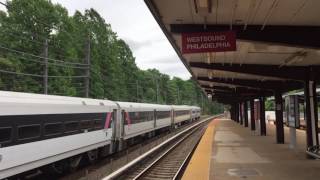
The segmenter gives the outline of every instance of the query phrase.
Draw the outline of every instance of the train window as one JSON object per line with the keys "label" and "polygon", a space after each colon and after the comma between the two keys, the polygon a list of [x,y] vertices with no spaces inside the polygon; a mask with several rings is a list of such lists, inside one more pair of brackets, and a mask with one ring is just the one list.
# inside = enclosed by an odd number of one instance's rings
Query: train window
{"label": "train window", "polygon": [[103,124],[102,125],[102,120],[100,119],[95,119],[94,122],[94,128],[97,129],[101,129]]}
{"label": "train window", "polygon": [[92,121],[88,120],[82,120],[80,124],[81,125],[81,129],[90,129],[92,125]]}
{"label": "train window", "polygon": [[18,127],[18,138],[19,140],[35,138],[40,137],[40,125],[25,125],[27,126],[22,126]]}
{"label": "train window", "polygon": [[[143,122],[152,121],[154,120],[154,111],[147,111],[143,112],[129,112],[128,114],[132,125],[133,124],[139,123]],[[128,124],[127,120],[123,123],[126,125]]]}
{"label": "train window", "polygon": [[187,110],[182,110],[180,111],[175,111],[175,116],[180,116],[189,114],[189,111]]}
{"label": "train window", "polygon": [[60,134],[62,131],[62,123],[51,123],[49,124],[45,124],[45,134],[46,136]]}
{"label": "train window", "polygon": [[0,143],[11,141],[12,133],[12,128],[8,127],[0,127]]}
{"label": "train window", "polygon": [[157,119],[163,119],[171,117],[170,116],[170,111],[158,111],[157,114]]}
{"label": "train window", "polygon": [[79,127],[79,123],[76,121],[72,121],[70,122],[66,122],[65,125],[65,132],[69,133],[74,132],[76,132],[77,131]]}

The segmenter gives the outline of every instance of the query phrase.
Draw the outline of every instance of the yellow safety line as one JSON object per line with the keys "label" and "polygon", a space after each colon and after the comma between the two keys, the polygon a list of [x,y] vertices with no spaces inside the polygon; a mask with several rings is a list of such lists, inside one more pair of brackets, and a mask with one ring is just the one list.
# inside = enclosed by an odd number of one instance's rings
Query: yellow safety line
{"label": "yellow safety line", "polygon": [[217,121],[212,121],[208,126],[195,151],[190,161],[189,162],[187,167],[183,175],[182,180],[209,180],[210,164],[212,150],[212,147],[214,135],[214,130],[216,122]]}

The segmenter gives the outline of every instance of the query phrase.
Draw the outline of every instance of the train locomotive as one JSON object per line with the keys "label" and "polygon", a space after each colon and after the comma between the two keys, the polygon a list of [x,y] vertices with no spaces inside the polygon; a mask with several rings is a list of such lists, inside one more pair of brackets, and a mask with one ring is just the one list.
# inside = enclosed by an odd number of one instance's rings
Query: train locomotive
{"label": "train locomotive", "polygon": [[156,131],[168,130],[200,118],[201,108],[194,106],[177,106],[113,101],[94,99],[25,93],[0,91],[0,179],[8,177],[34,169],[39,168],[43,170],[58,173],[62,173],[68,170],[77,168],[81,160],[84,158],[90,162],[93,162],[102,156],[106,156],[124,149],[132,142],[139,137],[146,136],[153,136]]}

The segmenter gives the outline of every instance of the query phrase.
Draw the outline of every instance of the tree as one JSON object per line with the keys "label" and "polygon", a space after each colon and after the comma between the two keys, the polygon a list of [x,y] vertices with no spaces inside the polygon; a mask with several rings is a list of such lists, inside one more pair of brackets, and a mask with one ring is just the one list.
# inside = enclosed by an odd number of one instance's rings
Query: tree
{"label": "tree", "polygon": [[186,81],[176,77],[170,78],[167,74],[160,73],[157,69],[141,70],[137,67],[132,51],[124,40],[120,39],[107,22],[93,9],[88,9],[83,13],[77,11],[71,17],[65,8],[48,0],[13,0],[8,2],[7,12],[0,11],[0,69],[11,73],[0,72],[0,88],[4,90],[43,93],[44,53],[44,42],[48,40],[48,54],[49,94],[54,94],[70,96],[84,96],[84,70],[89,67],[85,64],[86,49],[90,43],[90,97],[120,101],[131,101],[164,104],[182,104],[203,106],[205,112],[210,113],[222,112],[223,107],[219,104],[210,101],[192,79]]}

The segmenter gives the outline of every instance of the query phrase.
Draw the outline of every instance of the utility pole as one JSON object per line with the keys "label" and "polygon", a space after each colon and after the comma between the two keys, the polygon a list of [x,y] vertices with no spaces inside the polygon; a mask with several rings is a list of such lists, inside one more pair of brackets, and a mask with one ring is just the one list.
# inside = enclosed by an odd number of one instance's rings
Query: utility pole
{"label": "utility pole", "polygon": [[203,100],[203,96],[205,95],[201,94],[201,107],[202,111],[204,107]]}
{"label": "utility pole", "polygon": [[44,45],[43,55],[44,59],[44,74],[43,79],[44,77],[43,81],[44,85],[43,83],[44,87],[44,94],[48,94],[48,40],[46,39],[45,38]]}
{"label": "utility pole", "polygon": [[137,103],[139,98],[138,85],[138,80],[136,80],[136,101]]}
{"label": "utility pole", "polygon": [[86,43],[85,52],[85,64],[87,64],[87,68],[85,70],[85,97],[89,97],[90,83],[90,64],[91,66],[90,57],[91,46],[90,43],[90,35],[88,35],[88,38]]}
{"label": "utility pole", "polygon": [[179,104],[179,97],[180,99],[179,95],[180,97],[179,86],[177,89],[177,104]]}
{"label": "utility pole", "polygon": [[165,104],[168,104],[167,99],[167,91],[164,91],[164,98]]}
{"label": "utility pole", "polygon": [[156,79],[156,100],[159,105],[159,88],[158,79]]}

